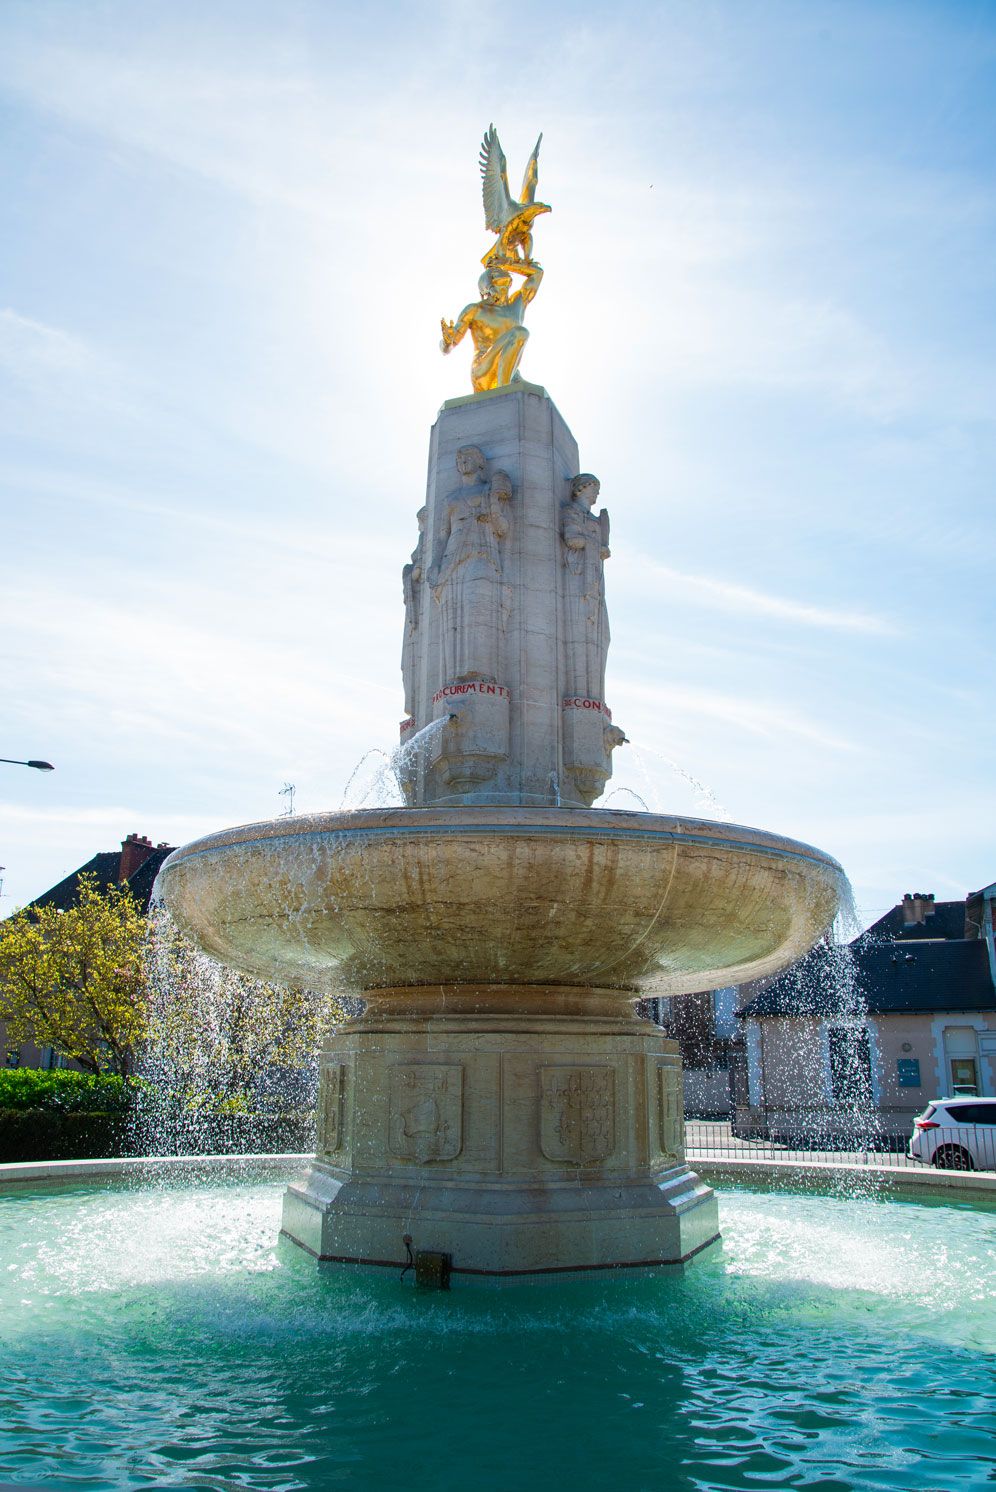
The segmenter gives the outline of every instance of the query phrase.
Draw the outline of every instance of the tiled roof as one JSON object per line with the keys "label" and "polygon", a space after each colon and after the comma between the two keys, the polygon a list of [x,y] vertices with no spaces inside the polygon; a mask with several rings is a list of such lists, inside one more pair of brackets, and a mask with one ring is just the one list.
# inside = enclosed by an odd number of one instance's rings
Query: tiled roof
{"label": "tiled roof", "polygon": [[845,1012],[854,992],[866,1002],[868,1013],[994,1010],[996,999],[985,940],[956,940],[906,943],[870,940],[866,934],[847,950],[831,949],[822,944],[769,983],[741,1009],[740,1014],[747,1017],[819,1015],[830,1019]]}
{"label": "tiled roof", "polygon": [[158,872],[164,861],[172,851],[173,846],[163,846],[153,850],[128,880],[129,888],[135,896],[143,913],[148,912],[153,886]]}
{"label": "tiled roof", "polygon": [[902,904],[895,906],[866,931],[870,935],[903,941],[965,939],[965,901],[960,901],[934,902],[934,912],[921,923],[906,924],[903,919]]}
{"label": "tiled roof", "polygon": [[[98,889],[105,892],[110,886],[118,883],[121,860],[120,852],[98,852],[92,859],[30,903],[32,907],[53,906],[66,910],[75,902],[80,876],[89,873],[96,877]],[[159,869],[171,850],[171,845],[154,848],[129,879],[127,883],[136,898],[143,913],[148,911],[153,884]]]}
{"label": "tiled roof", "polygon": [[35,907],[52,906],[66,910],[75,902],[79,878],[85,874],[94,874],[100,891],[104,891],[111,885],[117,883],[120,864],[120,852],[98,852],[93,858],[50,889],[35,899],[30,905]]}

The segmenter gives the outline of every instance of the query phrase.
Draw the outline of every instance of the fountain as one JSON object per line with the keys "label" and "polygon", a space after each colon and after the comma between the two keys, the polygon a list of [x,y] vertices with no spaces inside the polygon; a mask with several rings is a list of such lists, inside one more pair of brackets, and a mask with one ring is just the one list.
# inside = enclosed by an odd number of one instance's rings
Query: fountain
{"label": "fountain", "polygon": [[446,401],[431,432],[426,503],[419,513],[417,547],[404,571],[403,740],[419,740],[401,780],[407,806],[286,817],[216,833],[174,852],[160,871],[161,892],[179,926],[211,957],[266,980],[364,996],[364,1013],[344,1027],[321,1061],[317,1154],[306,1179],[287,1188],[282,1231],[320,1259],[403,1267],[410,1252],[447,1256],[455,1273],[496,1276],[682,1263],[718,1237],[716,1197],[684,1163],[681,1076],[677,1047],[633,1009],[641,995],[677,995],[761,977],[800,957],[834,920],[844,876],[836,862],[817,850],[759,829],[594,806],[626,741],[604,699],[609,629],[603,568],[610,555],[608,513],[593,514],[600,482],[581,470],[577,443],[547,392],[517,373],[527,335],[521,319],[543,276],[532,256],[536,152],[519,200],[511,198],[498,138],[491,129],[482,154],[486,219],[499,238],[485,259],[480,299],[443,327],[444,352],[470,331],[475,347],[471,395]]}

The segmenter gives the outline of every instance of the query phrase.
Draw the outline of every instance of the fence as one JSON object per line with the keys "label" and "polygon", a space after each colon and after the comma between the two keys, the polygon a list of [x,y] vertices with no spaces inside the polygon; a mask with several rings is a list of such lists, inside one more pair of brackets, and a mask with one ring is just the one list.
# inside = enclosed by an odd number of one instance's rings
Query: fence
{"label": "fence", "polygon": [[730,1121],[686,1120],[686,1157],[687,1161],[728,1159],[796,1161],[831,1165],[860,1164],[920,1170],[929,1164],[941,1169],[996,1171],[996,1125],[962,1125],[949,1128],[940,1126],[922,1133],[918,1139],[919,1160],[909,1154],[909,1137],[869,1133],[848,1136],[820,1134],[811,1136],[772,1134],[761,1139],[735,1135]]}

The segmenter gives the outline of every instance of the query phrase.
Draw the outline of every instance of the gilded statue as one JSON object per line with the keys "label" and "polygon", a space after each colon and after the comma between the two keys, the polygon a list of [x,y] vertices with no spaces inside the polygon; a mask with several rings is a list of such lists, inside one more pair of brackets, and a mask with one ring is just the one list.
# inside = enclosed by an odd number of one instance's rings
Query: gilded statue
{"label": "gilded statue", "polygon": [[498,235],[498,240],[481,261],[485,267],[495,259],[515,256],[526,262],[532,259],[532,224],[536,217],[552,210],[547,204],[534,201],[538,179],[538,154],[542,138],[540,134],[526,168],[519,199],[513,199],[509,190],[506,159],[492,123],[482,142],[480,161],[486,227]]}
{"label": "gilded statue", "polygon": [[[485,135],[480,156],[486,227],[499,236],[483,259],[484,272],[479,281],[480,300],[465,307],[455,322],[442,319],[441,351],[447,355],[469,331],[476,350],[470,374],[475,394],[503,387],[520,377],[518,369],[529,331],[523,325],[524,310],[536,295],[543,277],[542,267],[532,258],[532,223],[538,215],[551,210],[547,204],[535,202],[540,137],[527,165],[519,200],[512,198],[508,185],[506,160],[493,124]],[[521,287],[512,294],[512,275],[523,276]]]}
{"label": "gilded statue", "polygon": [[477,447],[469,446],[457,450],[456,463],[462,485],[447,499],[439,526],[435,556],[426,580],[440,609],[443,673],[446,683],[476,679],[496,681],[498,672],[498,653],[503,611],[501,542],[509,535],[508,505],[513,491],[507,473],[497,470],[489,481],[485,457]]}

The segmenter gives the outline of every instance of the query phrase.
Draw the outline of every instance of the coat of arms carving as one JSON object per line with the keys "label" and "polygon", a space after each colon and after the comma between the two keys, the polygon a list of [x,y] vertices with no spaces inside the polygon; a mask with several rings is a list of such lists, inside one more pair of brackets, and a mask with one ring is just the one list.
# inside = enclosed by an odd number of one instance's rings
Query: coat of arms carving
{"label": "coat of arms carving", "polygon": [[657,1068],[658,1080],[660,1149],[666,1157],[675,1161],[680,1159],[684,1151],[684,1124],[683,1097],[680,1068],[673,1066],[661,1066]]}
{"label": "coat of arms carving", "polygon": [[462,1144],[462,1108],[463,1068],[461,1064],[414,1064],[393,1067],[390,1074],[389,1149],[393,1156],[420,1164],[451,1160],[459,1154]]}
{"label": "coat of arms carving", "polygon": [[540,1142],[543,1155],[549,1160],[585,1166],[606,1159],[615,1149],[614,1118],[614,1070],[607,1067],[553,1067],[541,1069],[541,1113]]}
{"label": "coat of arms carving", "polygon": [[332,1153],[340,1148],[342,1141],[342,1112],[343,1064],[334,1064],[322,1068],[319,1083],[318,1108],[318,1148],[321,1153]]}

